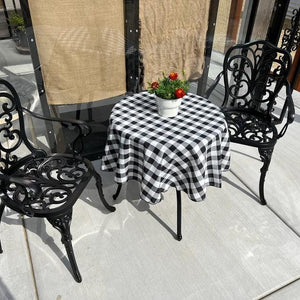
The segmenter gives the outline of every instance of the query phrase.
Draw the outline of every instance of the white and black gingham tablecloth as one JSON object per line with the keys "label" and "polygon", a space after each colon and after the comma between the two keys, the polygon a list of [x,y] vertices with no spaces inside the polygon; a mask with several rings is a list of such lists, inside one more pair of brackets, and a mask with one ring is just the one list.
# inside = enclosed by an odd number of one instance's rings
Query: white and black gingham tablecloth
{"label": "white and black gingham tablecloth", "polygon": [[194,201],[204,200],[207,186],[221,187],[222,171],[229,169],[230,160],[229,141],[229,136],[225,119],[220,109],[208,100],[193,94],[187,94],[183,99],[177,116],[170,118],[159,116],[156,107],[155,96],[147,92],[143,92],[132,96],[127,96],[114,106],[111,116],[107,143],[105,149],[105,154],[102,160],[102,170],[115,171],[115,182],[124,183],[132,179],[139,181],[141,189],[140,198],[151,203],[157,203],[161,201],[163,192],[167,191],[170,186],[174,187],[178,190],[186,192],[189,198]]}

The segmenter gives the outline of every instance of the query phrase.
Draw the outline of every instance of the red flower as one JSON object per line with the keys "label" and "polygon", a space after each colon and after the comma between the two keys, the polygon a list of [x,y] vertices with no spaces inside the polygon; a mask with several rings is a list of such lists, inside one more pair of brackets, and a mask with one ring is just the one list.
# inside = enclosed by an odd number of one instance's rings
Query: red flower
{"label": "red flower", "polygon": [[159,87],[159,83],[157,82],[153,82],[151,85],[152,90],[153,89],[157,89]]}
{"label": "red flower", "polygon": [[179,88],[175,90],[175,94],[177,98],[181,98],[186,95],[185,94],[185,93],[183,89],[181,88]]}
{"label": "red flower", "polygon": [[174,72],[172,72],[169,74],[169,78],[172,80],[176,80],[178,78],[178,74]]}

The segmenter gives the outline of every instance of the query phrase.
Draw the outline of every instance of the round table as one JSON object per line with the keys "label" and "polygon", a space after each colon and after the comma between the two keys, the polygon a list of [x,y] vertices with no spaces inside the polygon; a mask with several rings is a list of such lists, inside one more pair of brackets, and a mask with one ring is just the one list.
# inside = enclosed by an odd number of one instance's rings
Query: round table
{"label": "round table", "polygon": [[161,201],[163,192],[167,191],[170,186],[175,187],[177,191],[184,191],[192,201],[200,201],[205,198],[207,186],[221,187],[222,171],[229,169],[230,160],[229,141],[229,135],[226,122],[223,114],[219,108],[208,100],[199,96],[189,93],[185,96],[179,109],[179,113],[176,117],[168,118],[158,115],[155,100],[155,96],[145,91],[131,96],[127,96],[114,106],[110,118],[105,154],[102,160],[102,170],[115,172],[115,181],[120,184],[132,179],[140,182],[140,198],[150,203],[157,203]]}

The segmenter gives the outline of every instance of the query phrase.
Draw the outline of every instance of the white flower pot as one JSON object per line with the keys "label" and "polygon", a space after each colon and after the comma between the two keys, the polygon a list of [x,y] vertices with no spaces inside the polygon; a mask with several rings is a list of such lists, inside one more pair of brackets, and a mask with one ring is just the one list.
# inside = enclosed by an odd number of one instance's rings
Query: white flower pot
{"label": "white flower pot", "polygon": [[156,101],[159,115],[163,116],[164,117],[173,117],[177,115],[178,113],[179,107],[182,101],[182,98],[174,99],[163,99],[157,96],[156,97]]}

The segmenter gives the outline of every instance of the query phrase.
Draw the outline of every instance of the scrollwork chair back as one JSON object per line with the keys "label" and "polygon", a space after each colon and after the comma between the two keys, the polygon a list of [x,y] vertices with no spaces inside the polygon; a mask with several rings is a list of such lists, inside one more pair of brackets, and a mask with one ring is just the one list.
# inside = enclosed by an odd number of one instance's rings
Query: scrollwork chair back
{"label": "scrollwork chair back", "polygon": [[225,55],[223,64],[225,88],[225,96],[222,106],[234,106],[256,110],[263,112],[271,118],[274,110],[275,101],[281,88],[285,85],[286,79],[290,69],[291,61],[290,54],[284,50],[280,49],[265,41],[258,41],[247,44],[236,45],[230,48]]}
{"label": "scrollwork chair back", "polygon": [[[23,162],[19,160],[22,159],[22,154],[27,150],[31,157],[46,156],[46,153],[42,150],[34,148],[27,138],[25,131],[23,112],[19,97],[12,85],[8,82],[0,79],[0,85],[4,87],[0,93],[0,149],[1,153],[0,158],[0,173],[9,174],[17,169],[20,161],[21,166]],[[30,160],[30,157],[25,158]]]}

